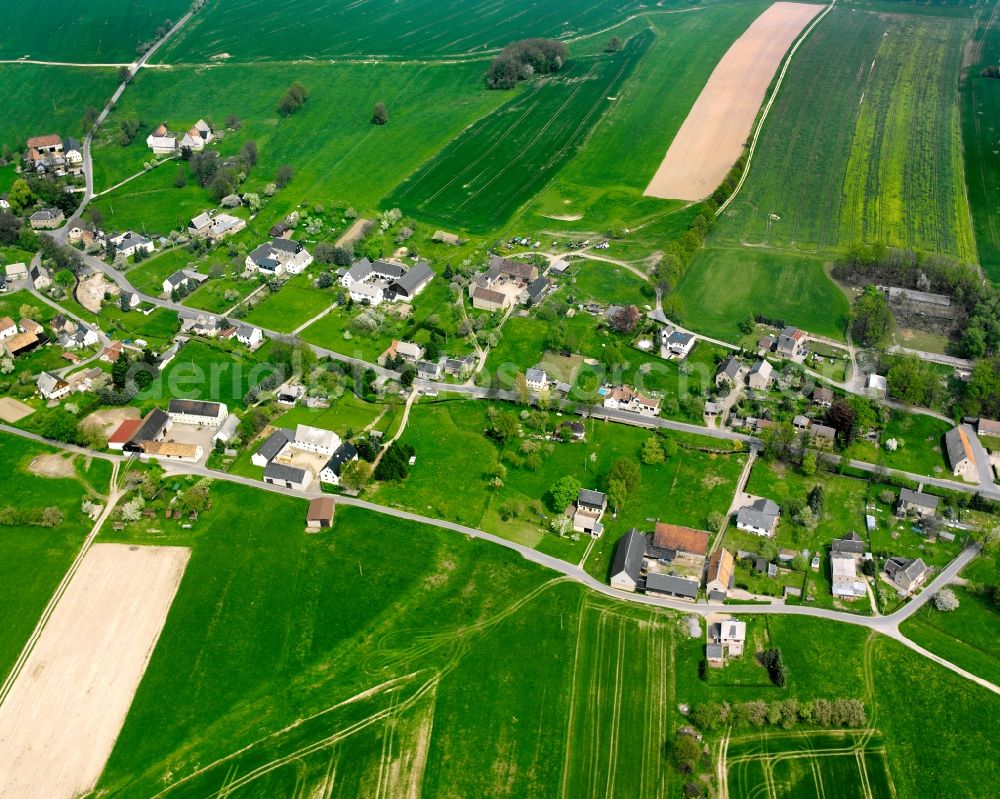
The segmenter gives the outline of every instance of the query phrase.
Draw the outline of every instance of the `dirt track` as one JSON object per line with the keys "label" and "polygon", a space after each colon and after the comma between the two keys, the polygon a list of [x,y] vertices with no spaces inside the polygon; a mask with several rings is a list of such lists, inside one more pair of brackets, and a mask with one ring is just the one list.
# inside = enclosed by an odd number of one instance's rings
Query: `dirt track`
{"label": "dirt track", "polygon": [[785,54],[803,29],[825,5],[776,2],[760,15],[729,49],[717,65],[670,146],[662,163],[644,192],[645,196],[693,201],[705,198],[719,186],[740,156],[768,87]]}
{"label": "dirt track", "polygon": [[97,544],[88,551],[0,707],[0,797],[45,797],[49,799],[66,799],[88,793],[95,784],[114,745],[137,688],[154,649],[189,558],[190,550],[176,547],[135,547],[117,544]]}

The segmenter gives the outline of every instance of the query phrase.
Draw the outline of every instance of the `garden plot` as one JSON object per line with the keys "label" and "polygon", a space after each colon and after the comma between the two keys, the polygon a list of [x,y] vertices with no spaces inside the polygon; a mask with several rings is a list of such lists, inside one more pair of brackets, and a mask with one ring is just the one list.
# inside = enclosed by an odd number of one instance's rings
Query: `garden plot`
{"label": "garden plot", "polygon": [[664,199],[701,200],[715,190],[740,156],[766,92],[785,53],[806,26],[824,5],[777,2],[768,8],[729,49],[716,67],[669,148],[663,161],[645,191],[645,195]]}
{"label": "garden plot", "polygon": [[6,685],[0,709],[0,796],[75,797],[93,789],[116,740],[160,634],[187,563],[190,550],[178,547],[144,547],[99,543],[83,558],[31,651]]}

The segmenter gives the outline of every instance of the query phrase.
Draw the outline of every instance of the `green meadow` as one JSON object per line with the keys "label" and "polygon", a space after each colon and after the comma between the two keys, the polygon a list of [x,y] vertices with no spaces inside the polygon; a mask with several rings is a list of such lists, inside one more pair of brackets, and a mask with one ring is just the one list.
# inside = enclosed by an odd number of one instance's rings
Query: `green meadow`
{"label": "green meadow", "polygon": [[[117,86],[114,69],[45,66],[26,64],[0,64],[0,93],[4,98],[4,112],[0,119],[0,145],[6,144],[12,149],[23,146],[27,139],[34,136],[56,133],[65,138],[72,137],[83,140],[82,119],[87,106],[101,108]],[[35,14],[8,14],[3,16],[7,22],[16,17],[37,18]],[[6,38],[0,33],[0,50]]]}
{"label": "green meadow", "polygon": [[0,59],[28,59],[88,63],[118,62],[129,63],[136,58],[136,45],[153,38],[155,30],[167,19],[177,21],[190,7],[188,0],[165,0],[161,3],[151,4],[142,0],[67,0],[56,9],[24,11],[5,14],[0,24]]}
{"label": "green meadow", "polygon": [[409,213],[482,234],[504,223],[520,206],[529,201],[580,148],[612,103],[654,40],[653,34],[645,30],[628,39],[619,53],[571,58],[560,72],[537,80],[518,90],[513,99],[454,138],[439,154],[393,192],[386,201]]}
{"label": "green meadow", "polygon": [[260,0],[211,0],[175,41],[171,41],[157,57],[165,62],[203,62],[214,56],[243,60],[262,61],[353,56],[413,57],[473,55],[482,57],[513,40],[526,37],[578,36],[602,29],[645,7],[634,0],[616,0],[608,4],[597,0],[572,0],[553,6],[518,0],[500,4],[486,0],[471,0],[458,4],[435,0],[416,0],[403,6],[390,0],[375,0],[362,4],[344,4],[332,7],[321,0],[297,0],[293,14],[287,8]]}
{"label": "green meadow", "polygon": [[[260,158],[244,186],[246,191],[261,191],[274,180],[280,164],[290,164],[296,172],[290,184],[273,197],[240,239],[251,245],[267,234],[268,227],[304,202],[325,207],[376,209],[393,187],[441,149],[459,131],[503,102],[509,94],[482,91],[479,64],[362,64],[299,63],[245,65],[225,64],[143,71],[122,98],[105,127],[108,132],[95,149],[95,185],[100,191],[135,173],[152,157],[144,141],[150,129],[162,121],[181,131],[203,116],[221,128],[230,113],[241,117],[241,130],[226,133],[217,146],[223,155],[237,153],[246,140],[258,143]],[[95,201],[112,227],[144,229],[164,233],[186,223],[192,215],[217,205],[208,191],[199,187],[191,175],[184,188],[173,188],[178,166],[172,162],[155,169]],[[287,86],[299,80],[311,94],[307,104],[291,117],[279,118],[276,105]],[[127,118],[144,122],[136,141],[124,148],[117,141],[117,122]],[[385,102],[390,117],[387,126],[370,124],[373,103]]]}
{"label": "green meadow", "polygon": [[752,314],[760,314],[801,327],[813,333],[843,340],[849,309],[848,299],[826,274],[823,260],[815,256],[749,248],[741,249],[708,247],[698,254],[674,292],[664,302],[674,302],[674,312],[684,325],[698,332],[727,340],[740,338],[739,323]]}
{"label": "green meadow", "polygon": [[81,466],[77,471],[78,477],[40,477],[29,469],[35,457],[57,453],[52,448],[9,435],[0,435],[0,452],[8,466],[2,505],[23,508],[57,507],[64,513],[64,522],[57,527],[17,526],[0,526],[0,579],[5,587],[0,593],[0,615],[4,620],[0,633],[0,676],[6,677],[60,581],[76,555],[92,525],[81,511],[81,502],[89,496],[107,495],[110,472],[100,467],[88,470]]}

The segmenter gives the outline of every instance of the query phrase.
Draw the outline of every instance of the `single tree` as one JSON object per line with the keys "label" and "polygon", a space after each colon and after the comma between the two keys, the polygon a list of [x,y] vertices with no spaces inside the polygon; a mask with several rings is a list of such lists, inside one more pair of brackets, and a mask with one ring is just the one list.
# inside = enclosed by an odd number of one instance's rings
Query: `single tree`
{"label": "single tree", "polygon": [[375,104],[371,120],[372,124],[379,125],[385,125],[388,121],[388,116],[385,104],[381,102]]}

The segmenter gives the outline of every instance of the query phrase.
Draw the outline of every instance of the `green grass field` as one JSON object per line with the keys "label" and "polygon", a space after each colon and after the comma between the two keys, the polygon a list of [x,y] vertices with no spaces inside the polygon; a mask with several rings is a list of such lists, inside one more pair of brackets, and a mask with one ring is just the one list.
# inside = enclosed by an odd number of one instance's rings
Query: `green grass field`
{"label": "green grass field", "polygon": [[592,300],[600,303],[624,305],[634,304],[641,309],[655,300],[655,293],[652,286],[630,271],[614,264],[595,261],[583,261],[573,274],[575,294],[579,302]]}
{"label": "green grass field", "polygon": [[[5,99],[5,112],[0,120],[0,145],[5,144],[12,148],[22,147],[29,137],[54,133],[83,140],[83,133],[81,123],[85,109],[89,106],[101,108],[116,88],[114,69],[61,67],[24,64],[0,64],[0,90]],[[0,27],[16,18],[38,19],[38,14],[6,14]],[[0,51],[8,39],[0,32]]]}
{"label": "green grass field", "polygon": [[192,340],[182,347],[178,354],[140,396],[141,401],[162,401],[172,398],[185,398],[226,402],[232,410],[241,405],[248,389],[274,371],[274,367],[266,362],[264,350],[258,350],[256,357],[250,356],[240,347],[230,348],[218,342],[210,343],[198,340]]}
{"label": "green grass field", "polygon": [[857,119],[853,144],[845,176],[840,239],[842,244],[866,241],[950,254],[972,263],[977,258],[966,195],[957,91],[963,43],[971,28],[966,20],[903,17],[890,20],[875,56],[875,66],[866,87]]}
{"label": "green grass field", "polygon": [[[272,60],[345,56],[392,56],[475,55],[504,46],[509,41],[522,38],[578,35],[601,29],[643,7],[634,0],[617,0],[609,4],[591,0],[572,0],[555,8],[520,0],[501,5],[481,0],[452,4],[436,0],[420,0],[402,8],[391,0],[378,0],[362,5],[331,7],[320,0],[299,0],[293,14],[281,7],[258,0],[212,1],[192,20],[177,41],[170,43],[158,58],[166,62],[189,61],[200,62],[224,52],[239,60]],[[270,32],[268,38],[252,35],[261,29]]]}
{"label": "green grass field", "polygon": [[136,58],[136,45],[152,38],[156,29],[168,18],[177,21],[190,7],[188,0],[168,0],[154,5],[138,0],[70,0],[60,7],[58,14],[36,13],[12,13],[6,15],[0,25],[0,59],[28,58],[32,59],[87,63],[119,62],[128,63]]}
{"label": "green grass field", "polygon": [[849,311],[848,299],[826,275],[823,259],[803,254],[782,253],[770,250],[706,248],[695,259],[669,299],[675,302],[675,313],[684,325],[701,333],[732,341],[741,337],[738,324],[752,314],[763,314],[773,319],[783,319],[812,333],[842,340]]}
{"label": "green grass field", "polygon": [[967,58],[969,69],[962,84],[961,111],[966,176],[969,200],[978,248],[979,262],[989,277],[995,282],[1000,282],[1000,227],[997,222],[995,210],[1000,204],[1000,154],[997,150],[997,144],[1000,139],[1000,81],[983,77],[979,74],[986,65],[996,63],[1000,57],[1000,36],[995,15],[986,12],[979,19],[972,46]]}
{"label": "green grass field", "polygon": [[[0,633],[0,679],[7,675],[61,579],[81,546],[92,523],[81,513],[81,501],[90,494],[82,480],[71,477],[55,478],[37,476],[28,467],[38,455],[50,455],[57,450],[17,437],[2,435],[0,439],[0,454],[9,465],[2,504],[25,508],[59,507],[64,513],[64,524],[54,528],[27,526],[0,526],[0,577],[5,587],[0,593],[0,615],[4,620]],[[84,478],[96,493],[106,494],[110,473],[95,468],[91,473],[84,472]]]}
{"label": "green grass field", "polygon": [[[109,133],[95,149],[95,186],[105,189],[135,172],[151,155],[144,141],[149,129],[163,119],[177,128],[205,116],[220,127],[230,113],[242,119],[240,131],[228,133],[218,145],[221,154],[236,153],[247,139],[258,143],[260,158],[243,189],[258,192],[274,179],[279,166],[288,162],[296,172],[291,184],[277,194],[238,239],[252,247],[265,237],[270,226],[304,201],[329,207],[375,209],[392,188],[440,149],[459,131],[510,98],[505,92],[484,92],[479,81],[480,64],[295,64],[221,65],[144,71],[126,92],[105,127]],[[216,204],[210,194],[190,179],[186,188],[173,188],[177,168],[173,163],[157,168],[96,201],[111,226],[166,232]],[[312,94],[306,106],[289,118],[278,118],[277,101],[292,81],[301,81]],[[120,119],[141,119],[145,124],[135,142],[123,149],[114,135]],[[390,118],[388,125],[376,126],[369,122],[374,102],[385,102]]]}
{"label": "green grass field", "polygon": [[947,464],[941,446],[942,436],[951,427],[949,423],[924,414],[895,412],[882,434],[883,442],[895,437],[898,444],[897,450],[892,452],[863,441],[855,442],[849,449],[849,457],[877,464],[881,457],[887,467],[930,476],[946,475]]}
{"label": "green grass field", "polygon": [[306,275],[297,275],[284,284],[278,292],[271,295],[247,315],[246,322],[269,329],[289,333],[326,309],[335,301],[335,295],[329,290],[320,290],[312,286]]}
{"label": "green grass field", "polygon": [[515,210],[531,199],[572,155],[580,149],[588,134],[610,107],[609,98],[617,95],[654,39],[652,32],[645,31],[628,40],[620,53],[571,59],[560,72],[520,89],[512,100],[462,133],[389,196],[387,202],[409,212],[466,230],[486,232],[505,222]]}

